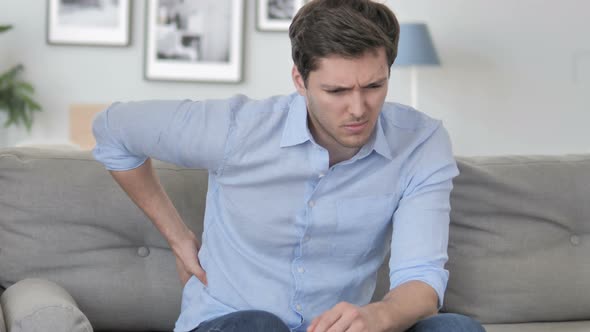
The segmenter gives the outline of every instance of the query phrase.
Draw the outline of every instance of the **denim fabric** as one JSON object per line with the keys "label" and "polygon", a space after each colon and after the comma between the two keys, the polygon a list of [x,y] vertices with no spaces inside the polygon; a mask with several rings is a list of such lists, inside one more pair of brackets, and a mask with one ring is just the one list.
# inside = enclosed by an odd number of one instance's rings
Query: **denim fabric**
{"label": "denim fabric", "polygon": [[449,313],[444,313],[424,319],[420,321],[410,328],[407,332],[485,332],[485,330],[479,322],[469,317],[457,314]]}
{"label": "denim fabric", "polygon": [[[284,332],[288,332],[289,328],[276,315],[263,311],[249,310],[247,311],[241,311],[225,315],[220,317],[203,323],[190,332]],[[469,317],[457,314],[447,313],[443,313],[420,321],[406,332],[486,332],[479,322]]]}
{"label": "denim fabric", "polygon": [[244,311],[240,311],[225,315],[209,321],[204,322],[190,332],[288,332],[290,331],[286,324],[274,314],[265,311],[253,310],[248,310]]}

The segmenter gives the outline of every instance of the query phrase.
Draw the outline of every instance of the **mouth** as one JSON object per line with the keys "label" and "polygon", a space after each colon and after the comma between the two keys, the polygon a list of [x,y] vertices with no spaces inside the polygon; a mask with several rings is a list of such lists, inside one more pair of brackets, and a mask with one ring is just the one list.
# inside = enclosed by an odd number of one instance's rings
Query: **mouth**
{"label": "mouth", "polygon": [[360,123],[356,123],[348,124],[343,126],[348,132],[353,134],[357,134],[361,132],[367,127],[368,123],[368,121],[367,121]]}

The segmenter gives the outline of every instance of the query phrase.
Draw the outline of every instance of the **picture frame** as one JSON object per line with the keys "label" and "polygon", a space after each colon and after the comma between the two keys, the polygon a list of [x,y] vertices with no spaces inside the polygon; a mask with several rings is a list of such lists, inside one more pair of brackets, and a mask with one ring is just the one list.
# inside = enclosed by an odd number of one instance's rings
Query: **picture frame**
{"label": "picture frame", "polygon": [[148,0],[146,8],[146,37],[144,55],[144,76],[146,80],[153,80],[199,82],[220,82],[237,83],[242,81],[244,16],[245,0]]}
{"label": "picture frame", "polygon": [[299,9],[305,4],[306,0],[257,0],[257,29],[260,31],[287,31],[293,18]]}
{"label": "picture frame", "polygon": [[131,44],[131,0],[47,0],[47,43],[57,45],[78,45],[124,47]]}

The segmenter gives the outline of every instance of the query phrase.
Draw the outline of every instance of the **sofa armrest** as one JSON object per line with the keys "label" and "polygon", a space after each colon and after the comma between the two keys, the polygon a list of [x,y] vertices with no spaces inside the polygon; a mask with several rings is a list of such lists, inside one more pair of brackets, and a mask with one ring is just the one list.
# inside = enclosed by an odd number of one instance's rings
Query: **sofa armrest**
{"label": "sofa armrest", "polygon": [[7,332],[23,332],[60,331],[93,332],[92,326],[84,314],[79,310],[75,301],[62,287],[50,281],[39,279],[25,279],[14,284],[5,291],[0,298],[0,303],[3,309]]}
{"label": "sofa armrest", "polygon": [[6,327],[3,314],[3,310],[1,304],[0,305],[0,332],[6,332]]}

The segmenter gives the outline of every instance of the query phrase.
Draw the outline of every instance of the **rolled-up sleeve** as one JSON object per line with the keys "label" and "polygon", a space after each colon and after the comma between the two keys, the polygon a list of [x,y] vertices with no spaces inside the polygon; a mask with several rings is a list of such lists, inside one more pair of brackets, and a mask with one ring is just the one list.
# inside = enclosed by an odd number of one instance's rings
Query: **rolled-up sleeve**
{"label": "rolled-up sleeve", "polygon": [[393,229],[391,246],[390,271],[390,290],[408,281],[421,281],[431,286],[436,292],[438,296],[440,309],[442,305],[449,274],[443,267],[448,259],[447,253],[450,205],[450,193],[452,189],[452,179],[459,174],[453,155],[449,137],[445,129],[439,124],[432,133],[416,150],[407,170],[402,196],[393,217]]}
{"label": "rolled-up sleeve", "polygon": [[115,103],[97,115],[93,122],[93,133],[97,142],[93,152],[95,159],[105,165],[106,169],[120,171],[133,169],[140,166],[149,158],[153,158],[185,167],[215,170],[221,166],[224,159],[227,141],[233,122],[233,113],[231,100],[185,101],[151,101],[120,103]]}

